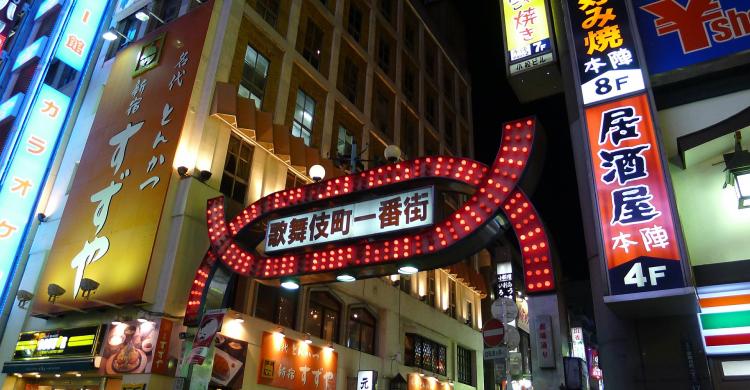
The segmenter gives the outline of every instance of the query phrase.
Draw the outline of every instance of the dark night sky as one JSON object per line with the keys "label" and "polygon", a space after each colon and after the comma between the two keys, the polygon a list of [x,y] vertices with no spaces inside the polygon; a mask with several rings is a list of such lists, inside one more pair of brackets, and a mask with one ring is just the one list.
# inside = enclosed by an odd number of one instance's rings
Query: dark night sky
{"label": "dark night sky", "polygon": [[500,18],[500,2],[496,0],[471,0],[468,4],[459,0],[452,0],[457,2],[466,26],[466,47],[472,83],[472,93],[474,124],[474,139],[476,158],[489,165],[496,155],[503,122],[534,114],[545,128],[547,143],[541,177],[538,185],[531,197],[552,237],[563,267],[563,274],[566,279],[580,280],[588,278],[588,274],[576,179],[572,155],[570,135],[565,108],[564,96],[560,94],[527,104],[519,103],[506,79]]}

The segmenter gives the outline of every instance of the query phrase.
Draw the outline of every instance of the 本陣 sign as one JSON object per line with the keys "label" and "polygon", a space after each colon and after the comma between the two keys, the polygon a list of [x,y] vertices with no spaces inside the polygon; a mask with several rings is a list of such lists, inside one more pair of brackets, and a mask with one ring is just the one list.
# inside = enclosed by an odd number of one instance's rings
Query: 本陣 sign
{"label": "\u672c\u9663 sign", "polygon": [[552,61],[552,48],[547,8],[544,0],[502,0],[503,8],[503,18],[508,61],[511,65],[511,74]]}
{"label": "\u672c\u9663 sign", "polygon": [[684,286],[681,262],[680,247],[673,219],[673,212],[655,130],[646,93],[589,108],[585,111],[599,213],[603,247],[609,273],[610,291],[614,294],[630,293],[679,287]]}
{"label": "\u672c\u9663 sign", "polygon": [[263,332],[259,359],[260,364],[258,378],[258,384],[294,390],[336,390],[337,362],[338,354],[332,348],[323,348],[306,343],[302,340],[287,338],[282,335]]}
{"label": "\u672c\u9663 sign", "polygon": [[34,331],[21,333],[18,340],[12,360],[24,360],[70,358],[81,357],[91,357],[96,353],[101,329],[101,325],[77,328],[52,330],[44,331]]}
{"label": "\u672c\u9663 sign", "polygon": [[267,253],[306,246],[381,234],[431,225],[433,223],[434,187],[425,187],[366,201],[273,220],[268,223],[265,245]]}
{"label": "\u672c\u9663 sign", "polygon": [[[173,171],[172,165],[195,79],[212,8],[207,3],[122,50],[115,60],[80,162],[82,168],[77,171],[45,271],[40,280],[38,296],[46,296],[47,285],[54,283],[66,290],[56,301],[72,307],[95,306],[96,302],[80,299],[82,278],[92,279],[100,284],[96,292],[97,299],[113,303],[142,302],[144,287],[168,185]],[[159,66],[137,76],[131,76],[142,48],[157,39],[164,39]],[[48,312],[65,310],[37,299],[34,310]]]}
{"label": "\u672c\u9663 sign", "polygon": [[637,23],[650,73],[657,74],[703,62],[712,60],[750,49],[750,3],[744,0],[634,0]]}
{"label": "\u672c\u9663 sign", "polygon": [[574,50],[574,54],[577,59],[582,101],[587,105],[643,90],[645,86],[641,68],[635,52],[635,43],[630,28],[628,14],[624,2],[620,0],[567,0]]}

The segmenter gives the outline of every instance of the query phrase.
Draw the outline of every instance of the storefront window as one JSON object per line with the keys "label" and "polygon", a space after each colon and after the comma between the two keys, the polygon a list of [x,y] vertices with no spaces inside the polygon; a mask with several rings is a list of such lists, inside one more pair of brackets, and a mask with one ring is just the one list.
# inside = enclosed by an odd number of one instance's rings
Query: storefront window
{"label": "storefront window", "polygon": [[327,341],[338,342],[340,314],[341,314],[341,305],[332,294],[325,292],[311,292],[308,307],[305,318],[305,332]]}
{"label": "storefront window", "polygon": [[425,338],[416,334],[406,333],[404,357],[405,355],[404,365],[422,368],[440,375],[446,375],[447,371],[447,350],[446,346]]}
{"label": "storefront window", "polygon": [[350,315],[348,325],[348,335],[346,347],[374,355],[375,349],[375,318],[366,308],[355,308],[350,310]]}
{"label": "storefront window", "polygon": [[294,327],[298,297],[297,291],[288,290],[269,286],[262,284],[258,284],[257,292],[257,296],[254,314],[256,317],[290,328]]}

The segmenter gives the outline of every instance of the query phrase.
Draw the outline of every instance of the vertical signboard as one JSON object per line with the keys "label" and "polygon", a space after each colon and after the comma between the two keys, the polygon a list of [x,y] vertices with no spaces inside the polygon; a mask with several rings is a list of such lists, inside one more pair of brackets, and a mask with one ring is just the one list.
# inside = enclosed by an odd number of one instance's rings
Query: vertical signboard
{"label": "vertical signboard", "polygon": [[535,332],[537,332],[537,348],[536,352],[539,360],[539,366],[543,368],[553,368],[556,366],[555,357],[553,335],[552,318],[548,315],[537,315],[535,318]]}
{"label": "vertical signboard", "polygon": [[[100,283],[96,293],[97,300],[115,303],[130,303],[142,301],[144,287],[168,185],[172,174],[172,163],[187,111],[212,9],[210,1],[125,48],[117,55],[80,162],[81,169],[77,171],[44,273],[40,277],[38,296],[46,296],[47,285],[54,283],[66,290],[56,301],[67,306],[90,307],[99,303],[80,298],[82,279],[87,278]],[[49,313],[65,309],[37,299],[34,310]]]}
{"label": "vertical signboard", "polygon": [[574,55],[573,61],[579,82],[578,94],[583,105],[594,191],[598,214],[602,258],[606,261],[611,294],[624,294],[683,287],[685,283],[682,260],[681,240],[671,194],[644,80],[644,73],[639,63],[636,43],[631,33],[628,11],[624,2],[613,0],[568,0],[566,7]]}
{"label": "vertical signboard", "polygon": [[69,20],[61,34],[61,44],[58,45],[55,51],[55,57],[78,71],[82,70],[87,58],[86,54],[90,52],[91,48],[95,43],[97,35],[99,22],[109,2],[98,0],[79,0],[74,7]]}
{"label": "vertical signboard", "polygon": [[[34,215],[40,193],[44,187],[49,167],[53,160],[59,139],[68,115],[72,100],[70,96],[45,83],[41,84],[28,94],[33,100],[28,110],[20,115],[17,144],[13,153],[9,156],[0,190],[0,291],[5,295],[28,227]],[[80,32],[95,35],[99,29],[99,25],[106,9],[106,3],[95,0],[80,0],[74,4],[67,19],[63,16],[59,19],[70,25],[81,23],[76,17],[86,12],[87,26],[78,28]],[[56,42],[56,50],[65,45],[62,39],[38,39],[19,55],[31,52],[42,58],[49,42]],[[91,45],[79,49],[80,64],[79,71],[83,67],[91,53]],[[48,61],[40,66],[41,74],[45,74],[48,65]],[[16,95],[8,100],[20,100],[22,95]],[[14,70],[26,63],[17,61],[18,67],[14,66]],[[72,92],[73,97],[77,93],[77,89]]]}
{"label": "vertical signboard", "polygon": [[554,58],[550,31],[551,31],[546,4],[545,0],[502,0],[502,6],[504,33],[506,49],[506,61],[509,65],[509,71],[511,75],[552,62]]}

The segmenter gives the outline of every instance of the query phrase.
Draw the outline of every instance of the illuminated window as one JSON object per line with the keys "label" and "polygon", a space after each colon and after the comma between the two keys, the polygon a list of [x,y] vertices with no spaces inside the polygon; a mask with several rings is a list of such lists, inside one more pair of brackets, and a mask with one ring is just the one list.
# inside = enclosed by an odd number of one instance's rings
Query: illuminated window
{"label": "illuminated window", "polygon": [[356,63],[350,57],[344,57],[343,76],[342,82],[343,84],[343,94],[350,102],[356,105],[357,101],[359,80],[359,69]]}
{"label": "illuminated window", "polygon": [[220,191],[227,196],[245,206],[248,189],[248,185],[251,163],[252,165],[253,146],[241,139],[237,135],[231,134],[220,187]]}
{"label": "illuminated window", "polygon": [[429,305],[435,307],[436,283],[436,271],[427,271],[427,293],[425,301]]}
{"label": "illuminated window", "polygon": [[411,333],[407,333],[405,337],[404,358],[404,365],[408,366],[421,368],[435,373],[441,375],[447,375],[447,350],[446,346],[416,334]]}
{"label": "illuminated window", "polygon": [[320,63],[323,41],[323,32],[314,22],[310,17],[307,21],[304,39],[304,44],[302,54],[305,59],[316,69],[320,70]]}
{"label": "illuminated window", "polygon": [[374,316],[365,308],[356,308],[350,310],[350,315],[347,328],[348,332],[348,337],[346,343],[346,347],[370,354],[375,354],[375,337],[376,321]]}
{"label": "illuminated window", "polygon": [[311,144],[311,137],[316,103],[314,99],[305,93],[302,89],[298,89],[293,123],[292,126],[292,135],[303,139],[305,145],[310,146]]}
{"label": "illuminated window", "polygon": [[449,315],[455,319],[457,315],[456,305],[457,299],[457,285],[456,281],[451,279],[448,284],[449,284]]}
{"label": "illuminated window", "polygon": [[[351,157],[354,138],[343,125],[339,126],[338,134],[336,150],[337,155],[336,157],[342,158],[347,158]],[[335,162],[342,165],[339,161]]]}
{"label": "illuminated window", "polygon": [[327,292],[314,291],[310,293],[309,303],[305,315],[305,325],[304,330],[312,335],[327,341],[338,342],[339,327],[341,312],[341,304],[335,299],[333,295]]}
{"label": "illuminated window", "polygon": [[256,292],[256,303],[254,312],[254,316],[280,325],[289,328],[293,328],[295,324],[298,298],[298,290],[289,290],[281,288],[269,286],[259,283]]}
{"label": "illuminated window", "polygon": [[400,281],[399,283],[401,291],[406,292],[404,293],[411,294],[412,292],[412,281],[411,276],[407,275],[400,275]]}
{"label": "illuminated window", "polygon": [[269,62],[267,58],[260,54],[252,47],[248,45],[245,52],[242,76],[238,91],[238,95],[253,100],[257,109],[261,109],[268,75],[269,66]]}
{"label": "illuminated window", "polygon": [[473,324],[473,303],[470,301],[466,301],[466,304],[465,313],[467,325],[472,326]]}
{"label": "illuminated window", "polygon": [[457,345],[457,357],[456,361],[458,376],[457,374],[457,378],[460,383],[466,384],[472,386],[474,385],[473,375],[474,367],[474,355],[475,355],[473,351],[462,347]]}
{"label": "illuminated window", "polygon": [[278,19],[280,5],[279,0],[256,0],[256,11],[260,14],[263,19],[273,27],[276,28],[276,24]]}

